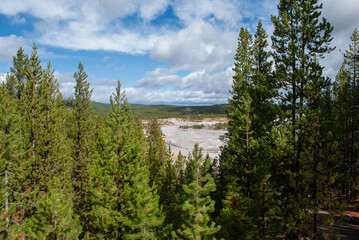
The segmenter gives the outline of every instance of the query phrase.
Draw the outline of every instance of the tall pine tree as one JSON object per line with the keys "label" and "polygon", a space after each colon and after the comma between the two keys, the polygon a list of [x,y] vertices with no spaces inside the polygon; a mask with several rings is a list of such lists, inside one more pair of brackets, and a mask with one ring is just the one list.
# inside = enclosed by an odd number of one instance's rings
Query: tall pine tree
{"label": "tall pine tree", "polygon": [[220,226],[216,225],[214,221],[211,222],[210,213],[214,211],[214,201],[210,197],[211,192],[215,191],[215,186],[213,178],[207,172],[210,166],[208,160],[205,165],[201,149],[196,144],[192,153],[192,157],[187,166],[192,168],[190,179],[192,180],[187,184],[182,186],[186,196],[186,199],[181,208],[185,217],[185,221],[181,227],[176,232],[172,232],[173,238],[188,239],[207,239],[219,232]]}
{"label": "tall pine tree", "polygon": [[[276,69],[275,76],[279,80],[282,89],[279,103],[283,110],[280,116],[282,123],[291,133],[289,139],[288,158],[283,160],[282,180],[278,177],[276,182],[282,181],[282,190],[282,201],[283,217],[289,220],[283,225],[286,238],[297,238],[302,235],[313,234],[316,239],[316,226],[308,233],[307,227],[303,220],[305,219],[305,212],[301,209],[318,209],[311,204],[317,201],[318,191],[317,187],[307,192],[304,182],[306,178],[304,171],[305,166],[303,159],[307,159],[313,167],[310,172],[315,172],[313,177],[318,174],[319,148],[314,151],[309,160],[305,154],[311,137],[306,135],[306,127],[313,124],[319,127],[321,123],[319,102],[323,91],[328,85],[328,80],[322,77],[322,68],[317,59],[334,49],[329,46],[332,39],[331,34],[333,28],[324,18],[320,19],[322,4],[318,4],[318,0],[297,0],[293,1],[281,0],[278,6],[278,16],[272,16],[272,21],[275,27],[272,39]],[[316,146],[320,146],[321,141],[318,128],[313,132]],[[313,186],[318,186],[319,182],[312,182]],[[311,199],[306,199],[307,194],[311,194]],[[316,225],[316,214],[312,224]],[[328,133],[322,132],[320,136],[324,136]],[[320,180],[317,178],[312,181]]]}
{"label": "tall pine tree", "polygon": [[94,136],[94,121],[92,113],[93,109],[93,105],[91,101],[92,89],[90,89],[90,85],[87,80],[88,75],[84,70],[84,65],[80,62],[78,66],[78,72],[74,73],[74,78],[76,82],[74,96],[70,101],[72,105],[71,138],[73,142],[73,148],[72,152],[73,164],[72,180],[74,191],[75,213],[79,214],[84,233],[88,233],[88,212],[90,211],[91,207],[89,203],[89,186],[88,182],[90,178],[89,172],[90,174],[89,168],[92,164],[96,156],[95,153],[96,148]]}

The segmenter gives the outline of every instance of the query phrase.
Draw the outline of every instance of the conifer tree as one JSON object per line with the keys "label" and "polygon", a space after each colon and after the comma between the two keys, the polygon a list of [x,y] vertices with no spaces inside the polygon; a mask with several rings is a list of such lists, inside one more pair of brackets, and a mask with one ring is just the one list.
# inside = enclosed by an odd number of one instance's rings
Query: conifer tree
{"label": "conifer tree", "polygon": [[[324,18],[320,19],[322,4],[318,4],[318,0],[302,1],[291,1],[281,0],[278,6],[278,16],[272,16],[272,21],[275,27],[272,39],[276,69],[275,77],[280,80],[282,89],[279,103],[282,107],[281,120],[284,125],[289,124],[291,134],[289,138],[290,145],[287,160],[283,160],[284,173],[285,178],[282,193],[283,200],[282,205],[284,216],[288,221],[283,225],[286,237],[293,238],[312,233],[307,233],[306,226],[304,222],[305,214],[301,209],[313,208],[309,202],[318,201],[314,199],[306,200],[307,193],[303,183],[305,178],[303,160],[310,137],[306,135],[306,127],[319,119],[320,106],[318,102],[324,89],[328,87],[328,80],[322,77],[322,68],[317,59],[334,49],[329,46],[332,39],[331,34],[333,28]],[[311,166],[317,166],[319,149],[311,157]],[[317,138],[315,145],[320,145],[321,139]],[[318,172],[318,168],[314,167],[311,171]],[[316,239],[316,226],[313,230]],[[316,221],[314,213],[314,226]],[[321,121],[315,123],[320,125]],[[325,136],[327,132],[320,135]],[[313,185],[318,186],[318,182]],[[315,135],[319,136],[317,131]]]}
{"label": "conifer tree", "polygon": [[75,212],[79,214],[84,233],[88,232],[88,223],[87,214],[91,208],[89,204],[89,186],[88,182],[90,178],[89,173],[89,167],[92,163],[94,161],[96,148],[94,136],[94,121],[92,115],[93,105],[91,101],[92,90],[87,80],[88,75],[84,70],[84,65],[80,62],[78,66],[78,72],[74,73],[74,78],[76,81],[74,97],[69,99],[73,107],[72,116],[72,125],[71,138],[73,142],[73,152],[72,150],[73,166],[72,180],[75,196],[74,195],[75,208]]}
{"label": "conifer tree", "polygon": [[252,100],[251,105],[255,114],[253,117],[252,124],[254,132],[253,131],[254,136],[261,137],[270,130],[276,115],[276,108],[274,104],[274,100],[277,95],[277,90],[278,86],[276,79],[272,75],[272,67],[273,63],[270,59],[271,53],[266,50],[268,46],[267,39],[268,36],[263,28],[262,22],[258,21],[257,30],[254,36],[254,40],[252,48],[253,59],[253,74],[250,87],[248,92]]}
{"label": "conifer tree", "polygon": [[[17,166],[19,170],[15,180],[18,181],[19,187],[14,191],[17,195],[16,203],[17,207],[16,211],[24,213],[22,221],[38,213],[38,198],[39,191],[45,194],[48,190],[48,184],[54,176],[58,176],[66,190],[66,196],[71,199],[72,191],[70,184],[71,158],[65,133],[64,116],[65,111],[61,94],[59,90],[59,85],[54,77],[53,71],[49,62],[47,70],[42,69],[35,44],[30,58],[27,62],[27,57],[23,56],[22,48],[18,52],[17,60],[14,57],[14,68],[12,68],[13,76],[18,76],[17,94],[16,98],[21,107],[19,108],[24,114],[24,120],[20,126],[22,134],[22,143],[24,147],[24,151],[28,153],[28,157],[23,159],[22,163]],[[25,58],[23,67],[19,62],[21,58]],[[22,81],[21,73],[25,73],[25,80]],[[27,231],[31,231],[29,225]]]}
{"label": "conifer tree", "polygon": [[15,88],[15,93],[17,97],[19,100],[23,97],[24,97],[25,92],[26,78],[26,68],[29,62],[28,56],[24,53],[24,51],[21,47],[17,52],[16,56],[13,57],[13,67],[10,67],[11,74],[10,77],[14,79],[14,84],[12,84]]}
{"label": "conifer tree", "polygon": [[146,131],[148,146],[149,146],[148,151],[147,164],[149,169],[150,177],[150,184],[156,184],[157,192],[160,196],[159,201],[160,205],[161,205],[166,216],[162,229],[164,234],[166,235],[167,228],[171,228],[172,223],[176,221],[176,216],[175,212],[176,204],[176,192],[175,192],[177,183],[175,173],[175,168],[171,159],[163,138],[163,133],[162,133],[160,124],[156,118],[152,118],[147,125]]}
{"label": "conifer tree", "polygon": [[[223,151],[232,151],[229,149],[231,145],[234,150],[228,158],[222,160],[224,161],[225,175],[230,178],[234,176],[238,175],[237,169],[238,169],[237,165],[240,161],[236,161],[237,155],[235,149],[248,149],[249,137],[252,134],[250,126],[252,111],[251,104],[252,100],[249,94],[249,89],[251,82],[253,62],[252,47],[252,37],[247,29],[241,28],[238,40],[238,47],[236,51],[234,72],[232,89],[231,92],[232,97],[228,100],[230,107],[227,114],[229,119],[228,126],[228,132],[225,138],[229,140],[228,147],[226,146]],[[227,179],[229,183],[232,180]],[[243,104],[247,104],[244,108]]]}
{"label": "conifer tree", "polygon": [[14,76],[15,75],[7,74],[6,76],[6,80],[5,82],[6,84],[5,88],[6,86],[6,91],[12,96],[16,96],[16,80]]}
{"label": "conifer tree", "polygon": [[[111,103],[111,108],[110,115],[103,127],[103,132],[98,134],[99,159],[90,170],[94,173],[89,182],[90,186],[91,202],[92,208],[89,212],[89,218],[90,238],[124,238],[130,226],[126,225],[125,220],[128,222],[135,221],[132,217],[126,213],[127,206],[127,202],[132,201],[131,194],[124,195],[124,189],[126,185],[131,186],[127,188],[127,192],[131,191],[133,185],[140,183],[134,182],[133,167],[137,164],[144,164],[146,157],[147,147],[142,124],[138,118],[134,117],[130,114],[131,109],[128,103],[124,92],[121,91],[121,84],[118,80],[118,86],[110,99]],[[146,167],[141,168],[142,172]],[[139,176],[144,173],[137,173]]]}
{"label": "conifer tree", "polygon": [[142,163],[142,167],[140,162],[136,161],[131,165],[129,165],[129,179],[123,189],[122,197],[124,201],[122,203],[120,220],[121,220],[123,224],[122,230],[124,239],[157,239],[159,227],[162,225],[165,215],[162,213],[162,209],[159,205],[159,199],[160,197],[157,193],[155,186],[150,187],[149,175],[149,171],[147,170],[147,166]]}
{"label": "conifer tree", "polygon": [[54,78],[54,72],[49,62],[46,69],[42,73],[42,75],[36,90],[38,96],[36,101],[37,107],[36,126],[37,130],[36,141],[37,156],[39,157],[36,170],[40,180],[40,188],[47,189],[47,183],[51,180],[53,176],[59,176],[62,183],[69,185],[69,194],[73,194],[70,187],[70,178],[72,166],[71,157],[71,150],[69,147],[65,129],[64,114],[65,111],[61,93],[60,93],[58,81]]}
{"label": "conifer tree", "polygon": [[28,226],[27,235],[28,239],[77,239],[81,232],[82,228],[80,224],[78,216],[73,213],[73,204],[72,200],[65,192],[66,185],[62,185],[64,184],[56,177],[50,181],[48,185],[48,192],[40,195],[36,206],[38,210],[36,214],[31,217],[25,224]]}
{"label": "conifer tree", "polygon": [[[37,131],[37,117],[40,106],[38,104],[38,86],[41,79],[43,70],[42,71],[41,63],[37,51],[37,47],[34,45],[29,61],[29,63],[26,67],[26,74],[25,97],[25,109],[26,117],[28,121],[28,127],[30,134],[30,141],[32,150],[31,157],[37,158],[36,155],[36,138],[39,134]],[[38,183],[38,179],[34,179],[34,183]]]}
{"label": "conifer tree", "polygon": [[185,217],[185,222],[176,232],[172,232],[173,238],[188,239],[208,239],[219,231],[220,227],[210,220],[210,214],[214,209],[214,202],[209,196],[211,192],[215,191],[215,186],[214,181],[210,174],[206,174],[209,167],[209,161],[204,166],[204,160],[202,154],[202,150],[196,144],[192,153],[192,158],[188,164],[193,169],[191,179],[193,180],[187,184],[183,185],[183,189],[187,198],[181,208]]}
{"label": "conifer tree", "polygon": [[22,179],[21,185],[22,187],[20,191],[22,199],[24,213],[24,217],[27,218],[36,213],[35,203],[37,194],[42,186],[44,191],[44,185],[41,186],[42,172],[44,169],[40,169],[41,161],[41,157],[38,153],[39,148],[41,145],[37,141],[41,137],[41,133],[43,125],[40,124],[39,117],[41,113],[39,101],[38,87],[42,77],[43,71],[40,63],[41,63],[37,52],[37,48],[34,43],[32,52],[28,63],[25,67],[26,80],[24,92],[20,100],[20,105],[24,106],[20,109],[24,112],[24,123],[22,127],[24,133],[26,133],[26,139],[24,139],[25,147],[25,151],[29,153],[28,157],[26,160],[26,164],[29,168],[30,173],[27,177]]}
{"label": "conifer tree", "polygon": [[269,216],[273,216],[275,211],[269,210],[274,205],[269,197],[275,195],[270,172],[271,160],[268,143],[270,139],[269,131],[272,127],[275,114],[275,108],[273,102],[276,95],[276,84],[271,75],[271,63],[269,59],[269,53],[264,49],[267,47],[266,34],[259,21],[253,44],[252,38],[248,31],[242,28],[239,35],[237,52],[236,56],[232,89],[229,101],[230,107],[227,114],[229,121],[228,131],[225,136],[226,144],[222,150],[219,168],[220,175],[224,175],[218,182],[223,200],[223,209],[220,215],[220,223],[224,226],[218,235],[227,239],[235,239],[239,233],[242,239],[257,238],[267,238],[274,237],[276,233],[266,233],[275,224],[272,217],[269,221]]}
{"label": "conifer tree", "polygon": [[88,234],[87,238],[92,239],[116,239],[118,236],[118,228],[119,228],[117,207],[117,196],[118,194],[115,176],[113,174],[114,170],[118,170],[118,166],[115,162],[111,161],[109,147],[109,130],[106,125],[106,121],[97,121],[95,131],[96,146],[98,157],[89,168],[89,172],[90,178],[88,182],[89,194],[89,200],[88,204],[92,208],[87,212],[89,221],[87,224]]}
{"label": "conifer tree", "polygon": [[166,163],[168,159],[168,155],[167,149],[165,143],[163,139],[163,135],[159,124],[157,119],[153,118],[148,124],[146,130],[148,146],[149,146],[148,153],[148,158],[147,158],[150,174],[150,180],[151,184],[155,183],[158,189],[161,196],[164,196],[165,192],[162,192],[162,187],[163,181],[165,174],[165,169]]}
{"label": "conifer tree", "polygon": [[358,134],[357,134],[359,114],[359,102],[357,98],[359,91],[359,33],[356,28],[350,38],[351,42],[348,50],[345,51],[343,64],[336,78],[335,87],[334,91],[336,108],[335,110],[337,131],[335,135],[339,138],[341,157],[341,166],[340,167],[341,171],[339,184],[342,186],[342,190],[349,200],[355,198],[358,193],[358,168],[355,164],[358,158]]}
{"label": "conifer tree", "polygon": [[23,216],[21,213],[23,208],[21,200],[22,200],[19,196],[21,193],[21,178],[26,178],[29,173],[25,168],[29,166],[22,167],[26,164],[26,154],[21,129],[22,119],[15,99],[11,92],[8,91],[6,82],[0,85],[0,174],[1,183],[0,200],[0,234],[1,238],[5,239],[9,237],[23,234],[22,224],[23,220]]}

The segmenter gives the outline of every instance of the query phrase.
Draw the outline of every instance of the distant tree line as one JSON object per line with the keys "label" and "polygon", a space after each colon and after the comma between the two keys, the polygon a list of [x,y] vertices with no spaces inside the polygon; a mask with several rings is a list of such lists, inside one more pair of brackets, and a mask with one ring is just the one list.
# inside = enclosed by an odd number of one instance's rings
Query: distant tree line
{"label": "distant tree line", "polygon": [[[358,197],[359,88],[358,84],[359,58],[359,33],[356,28],[351,37],[351,43],[343,58],[343,63],[334,82],[324,76],[319,60],[334,49],[330,45],[333,28],[324,18],[320,18],[322,5],[316,0],[281,0],[278,6],[278,15],[271,18],[275,28],[272,38],[272,52],[267,51],[267,35],[260,20],[254,37],[247,29],[241,28],[234,63],[233,83],[229,100],[227,133],[223,137],[225,144],[218,159],[204,157],[200,148],[195,144],[193,152],[186,157],[179,153],[175,160],[165,144],[159,123],[154,118],[144,127],[140,116],[132,114],[120,82],[110,98],[111,106],[110,114],[105,117],[94,117],[91,99],[92,91],[87,80],[87,75],[81,62],[73,77],[76,82],[74,94],[70,101],[73,108],[66,108],[50,63],[43,69],[35,45],[29,57],[22,48],[18,50],[6,79],[0,86],[0,235],[1,239],[253,239],[332,239],[336,234],[333,229],[334,215],[342,213],[346,203]],[[325,220],[318,218],[320,208],[330,214]],[[318,224],[327,225],[327,231],[319,231]]]}

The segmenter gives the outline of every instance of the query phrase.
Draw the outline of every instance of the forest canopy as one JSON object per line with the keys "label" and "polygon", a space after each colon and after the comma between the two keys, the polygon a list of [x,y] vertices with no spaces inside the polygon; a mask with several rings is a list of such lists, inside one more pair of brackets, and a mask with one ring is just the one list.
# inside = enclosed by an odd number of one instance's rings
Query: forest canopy
{"label": "forest canopy", "polygon": [[[94,115],[92,93],[85,67],[81,62],[73,76],[75,84],[74,95],[70,98],[71,108],[67,108],[50,62],[43,68],[35,43],[29,56],[20,48],[14,57],[10,72],[0,86],[0,176],[1,180],[0,205],[0,235],[2,239],[299,239],[331,239],[337,235],[333,228],[335,215],[342,214],[347,203],[358,198],[359,86],[359,33],[356,28],[350,37],[351,43],[343,55],[342,63],[335,80],[323,75],[323,67],[319,60],[335,49],[331,44],[333,27],[321,14],[322,5],[317,0],[299,1],[280,0],[277,15],[271,17],[274,28],[271,50],[269,52],[268,37],[260,20],[253,35],[245,27],[240,29],[233,70],[234,76],[226,115],[228,119],[227,133],[223,137],[224,145],[218,158],[212,159],[204,155],[197,144],[190,155],[184,157],[181,153],[175,158],[164,142],[159,122],[154,117],[144,126],[139,115],[134,114],[119,81],[116,89],[110,97],[110,113],[102,118]],[[326,218],[318,218],[320,209],[329,213]]]}

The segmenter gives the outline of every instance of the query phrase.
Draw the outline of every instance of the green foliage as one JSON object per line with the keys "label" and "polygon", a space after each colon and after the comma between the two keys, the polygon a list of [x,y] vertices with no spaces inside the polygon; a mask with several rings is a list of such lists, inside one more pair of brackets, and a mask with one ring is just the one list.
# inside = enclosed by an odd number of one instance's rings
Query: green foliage
{"label": "green foliage", "polygon": [[[76,83],[74,97],[66,104],[72,108],[65,108],[59,86],[50,63],[43,70],[35,44],[29,58],[21,47],[13,59],[13,66],[0,88],[0,239],[216,239],[296,239],[303,238],[318,239],[322,237],[329,239],[340,236],[334,231],[334,215],[342,213],[345,202],[339,200],[344,196],[348,201],[358,197],[358,113],[359,33],[356,28],[351,37],[351,43],[344,55],[343,63],[333,86],[328,78],[323,77],[323,68],[317,60],[334,49],[330,47],[332,27],[325,19],[320,19],[322,5],[317,0],[299,1],[280,0],[278,7],[278,16],[273,16],[274,32],[272,39],[272,53],[267,51],[267,36],[260,21],[253,37],[247,29],[241,28],[235,57],[233,83],[228,105],[202,106],[161,106],[129,105],[119,82],[116,91],[110,98],[111,105],[90,102],[92,91],[87,80],[87,75],[81,62],[74,76]],[[226,106],[228,122],[214,125],[209,128],[229,130],[222,138],[225,142],[219,159],[204,158],[197,144],[187,158],[180,153],[176,159],[166,147],[160,125],[155,118],[144,129],[141,119],[132,109],[139,109],[143,116],[203,118],[208,114],[212,116],[223,115]],[[331,215],[326,218],[319,218],[320,209],[326,209]],[[318,231],[318,225],[328,225],[328,230],[322,233]],[[180,128],[204,128],[203,123]]]}
{"label": "green foliage", "polygon": [[16,56],[13,57],[13,67],[9,67],[11,72],[10,78],[14,78],[11,80],[11,84],[6,84],[13,86],[15,89],[15,93],[18,99],[19,99],[23,98],[25,93],[26,77],[26,68],[29,62],[28,56],[25,53],[24,55],[24,51],[21,47],[17,52]]}
{"label": "green foliage", "polygon": [[[206,106],[186,106],[164,105],[151,105],[135,104],[131,104],[131,106],[134,111],[131,112],[134,114],[138,111],[144,119],[159,118],[176,118],[174,117],[183,118],[188,118],[192,120],[200,120],[209,117],[224,117],[227,106],[228,105],[222,104]],[[111,108],[111,104],[101,103],[97,102],[93,102],[94,108],[94,114],[102,116],[107,116]],[[67,106],[71,106],[71,102],[67,102]]]}
{"label": "green foliage", "polygon": [[160,198],[154,186],[150,188],[149,173],[145,165],[141,166],[139,162],[135,162],[130,166],[128,175],[129,179],[125,185],[123,190],[122,197],[125,201],[123,201],[120,218],[122,222],[122,228],[124,239],[157,239],[158,231],[163,222],[165,216],[163,215],[161,206],[159,208],[159,198]]}
{"label": "green foliage", "polygon": [[348,199],[355,199],[359,193],[359,172],[358,167],[355,163],[359,153],[358,148],[358,144],[359,140],[358,135],[359,102],[357,97],[359,93],[359,63],[358,59],[359,49],[359,33],[357,29],[355,29],[351,37],[351,43],[348,50],[345,51],[343,64],[337,75],[334,90],[335,105],[334,110],[336,118],[335,120],[337,124],[335,127],[335,133],[339,143],[340,160],[341,159],[339,167],[340,169],[338,182],[342,192],[345,194]]}
{"label": "green foliage", "polygon": [[88,76],[84,70],[84,67],[80,61],[78,67],[78,71],[73,76],[76,82],[74,96],[74,98],[70,98],[73,108],[71,115],[70,129],[71,127],[70,137],[72,141],[72,161],[73,159],[71,179],[74,192],[75,213],[80,216],[80,220],[84,230],[84,233],[88,233],[89,229],[88,230],[89,225],[88,212],[90,212],[91,208],[89,196],[91,191],[89,182],[91,178],[90,173],[90,166],[92,166],[96,157],[96,148],[94,136],[94,121],[92,114],[93,106],[91,100],[92,90],[87,80]]}
{"label": "green foliage", "polygon": [[28,176],[29,172],[26,168],[28,163],[26,161],[26,153],[24,147],[24,139],[21,133],[21,125],[23,120],[17,108],[16,100],[12,94],[7,88],[6,83],[2,83],[0,86],[0,174],[1,183],[0,200],[0,236],[5,239],[11,235],[13,235],[20,230],[22,218],[21,210],[22,210],[20,193],[22,180]]}
{"label": "green foliage", "polygon": [[[318,4],[318,0],[304,1],[291,1],[281,0],[278,6],[278,16],[272,16],[272,21],[275,27],[272,39],[275,65],[275,77],[279,80],[282,89],[279,104],[282,108],[279,116],[281,123],[288,134],[287,139],[288,149],[281,159],[277,159],[283,167],[283,174],[274,177],[275,181],[282,182],[281,198],[283,199],[281,206],[283,213],[283,218],[287,219],[286,223],[282,225],[285,236],[289,238],[295,238],[303,236],[318,238],[317,224],[318,224],[317,214],[319,203],[328,200],[332,200],[332,197],[325,194],[326,190],[320,187],[327,179],[326,175],[332,176],[333,173],[320,171],[322,166],[329,166],[328,159],[320,156],[330,149],[328,149],[329,144],[323,144],[328,138],[328,128],[321,128],[326,124],[322,116],[331,110],[325,107],[331,106],[323,104],[326,93],[330,86],[330,81],[322,76],[322,67],[317,59],[335,49],[329,46],[332,39],[331,34],[333,28],[324,18],[320,19],[322,4]],[[313,221],[307,221],[307,214],[301,209],[310,209],[313,213]],[[309,183],[305,181],[311,181],[311,188],[305,188]]]}
{"label": "green foliage", "polygon": [[208,160],[204,165],[204,160],[202,154],[202,150],[196,144],[192,153],[193,156],[188,163],[193,171],[191,171],[190,181],[187,184],[183,185],[183,189],[186,196],[185,201],[181,207],[184,215],[184,224],[176,232],[172,232],[173,238],[190,239],[208,239],[220,230],[220,226],[216,226],[215,222],[211,221],[210,217],[210,213],[214,211],[214,201],[210,198],[209,194],[215,190],[215,186],[213,178],[207,173],[209,166]]}
{"label": "green foliage", "polygon": [[73,213],[73,203],[71,198],[65,193],[66,189],[64,189],[59,179],[55,178],[49,182],[47,193],[41,193],[36,202],[36,205],[38,212],[25,222],[25,226],[27,237],[30,239],[77,239],[82,230],[78,216]]}
{"label": "green foliage", "polygon": [[158,188],[161,192],[163,181],[165,174],[165,167],[167,162],[169,158],[162,131],[161,132],[161,127],[157,119],[154,118],[150,120],[147,126],[146,131],[148,145],[149,147],[148,152],[147,165],[149,166],[150,176],[150,182],[151,184],[155,183]]}
{"label": "green foliage", "polygon": [[191,129],[189,128],[196,129],[201,129],[205,127],[205,125],[203,124],[195,124],[193,125],[181,125],[180,128],[183,129]]}

